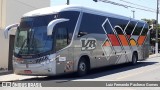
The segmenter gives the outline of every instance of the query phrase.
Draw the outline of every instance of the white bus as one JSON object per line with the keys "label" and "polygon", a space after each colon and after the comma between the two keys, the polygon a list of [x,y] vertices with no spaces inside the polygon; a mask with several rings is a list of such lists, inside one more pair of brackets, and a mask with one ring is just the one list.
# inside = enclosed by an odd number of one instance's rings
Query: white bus
{"label": "white bus", "polygon": [[13,63],[14,69],[14,73],[20,75],[40,75],[49,76],[75,72],[80,76],[85,75],[89,70],[94,68],[125,63],[129,63],[136,64],[138,60],[145,60],[149,55],[149,28],[146,22],[122,16],[100,11],[79,6],[54,6],[56,7],[51,7],[39,9],[25,14],[22,17],[20,23],[11,25],[7,27],[4,32],[5,36],[8,37],[8,31],[16,28],[16,32],[15,37]]}

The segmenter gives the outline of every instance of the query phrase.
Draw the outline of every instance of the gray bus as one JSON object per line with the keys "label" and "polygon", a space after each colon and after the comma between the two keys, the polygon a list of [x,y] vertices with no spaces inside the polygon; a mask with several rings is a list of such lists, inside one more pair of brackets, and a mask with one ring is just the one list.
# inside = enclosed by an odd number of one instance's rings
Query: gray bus
{"label": "gray bus", "polygon": [[20,23],[11,25],[7,27],[4,32],[6,39],[8,36],[8,31],[16,28],[14,48],[13,64],[14,68],[14,73],[20,75],[38,75],[49,76],[75,72],[80,76],[85,75],[89,70],[94,68],[125,63],[129,63],[136,64],[138,60],[145,60],[149,55],[149,28],[147,23],[143,21],[137,20],[130,18],[105,12],[87,8],[79,6],[54,6],[56,7],[51,7],[39,9],[25,14],[22,17]]}

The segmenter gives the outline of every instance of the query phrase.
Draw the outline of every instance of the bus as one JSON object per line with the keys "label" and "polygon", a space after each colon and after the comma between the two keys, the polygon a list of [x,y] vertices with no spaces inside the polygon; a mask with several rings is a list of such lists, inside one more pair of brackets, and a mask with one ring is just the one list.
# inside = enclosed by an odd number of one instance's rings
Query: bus
{"label": "bus", "polygon": [[22,16],[20,23],[10,25],[5,29],[4,34],[7,39],[10,30],[16,29],[15,36],[14,48],[13,53],[13,63],[14,73],[20,75],[30,75],[51,76],[70,73],[75,71],[80,76],[86,75],[89,70],[95,68],[126,63],[130,63],[136,65],[138,60],[145,60],[149,55],[149,27],[147,23],[143,21],[134,19],[127,17],[110,13],[92,9],[90,8],[79,6],[74,6],[66,5],[64,6],[57,6],[44,8],[32,11],[27,13]]}

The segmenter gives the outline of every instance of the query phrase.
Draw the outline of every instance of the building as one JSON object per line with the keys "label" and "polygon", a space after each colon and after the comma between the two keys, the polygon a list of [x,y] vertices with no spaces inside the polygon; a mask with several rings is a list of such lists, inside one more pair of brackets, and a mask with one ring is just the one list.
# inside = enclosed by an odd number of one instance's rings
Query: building
{"label": "building", "polygon": [[10,69],[12,65],[11,66],[12,60],[12,53],[11,53],[13,49],[12,50],[14,43],[14,34],[13,32],[9,39],[4,39],[3,31],[5,28],[7,26],[11,24],[17,23],[21,20],[20,19],[24,13],[40,8],[47,7],[51,6],[50,5],[50,0],[0,0],[0,68]]}

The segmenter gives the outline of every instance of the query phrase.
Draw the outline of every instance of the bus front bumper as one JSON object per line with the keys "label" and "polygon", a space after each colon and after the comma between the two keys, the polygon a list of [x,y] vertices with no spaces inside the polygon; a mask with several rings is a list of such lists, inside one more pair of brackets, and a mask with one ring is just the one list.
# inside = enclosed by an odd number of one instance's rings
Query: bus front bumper
{"label": "bus front bumper", "polygon": [[53,61],[52,62],[40,64],[27,64],[29,65],[25,64],[20,64],[14,63],[13,67],[14,65],[14,73],[20,75],[25,75],[40,76],[51,76],[56,75],[56,63],[57,62]]}

